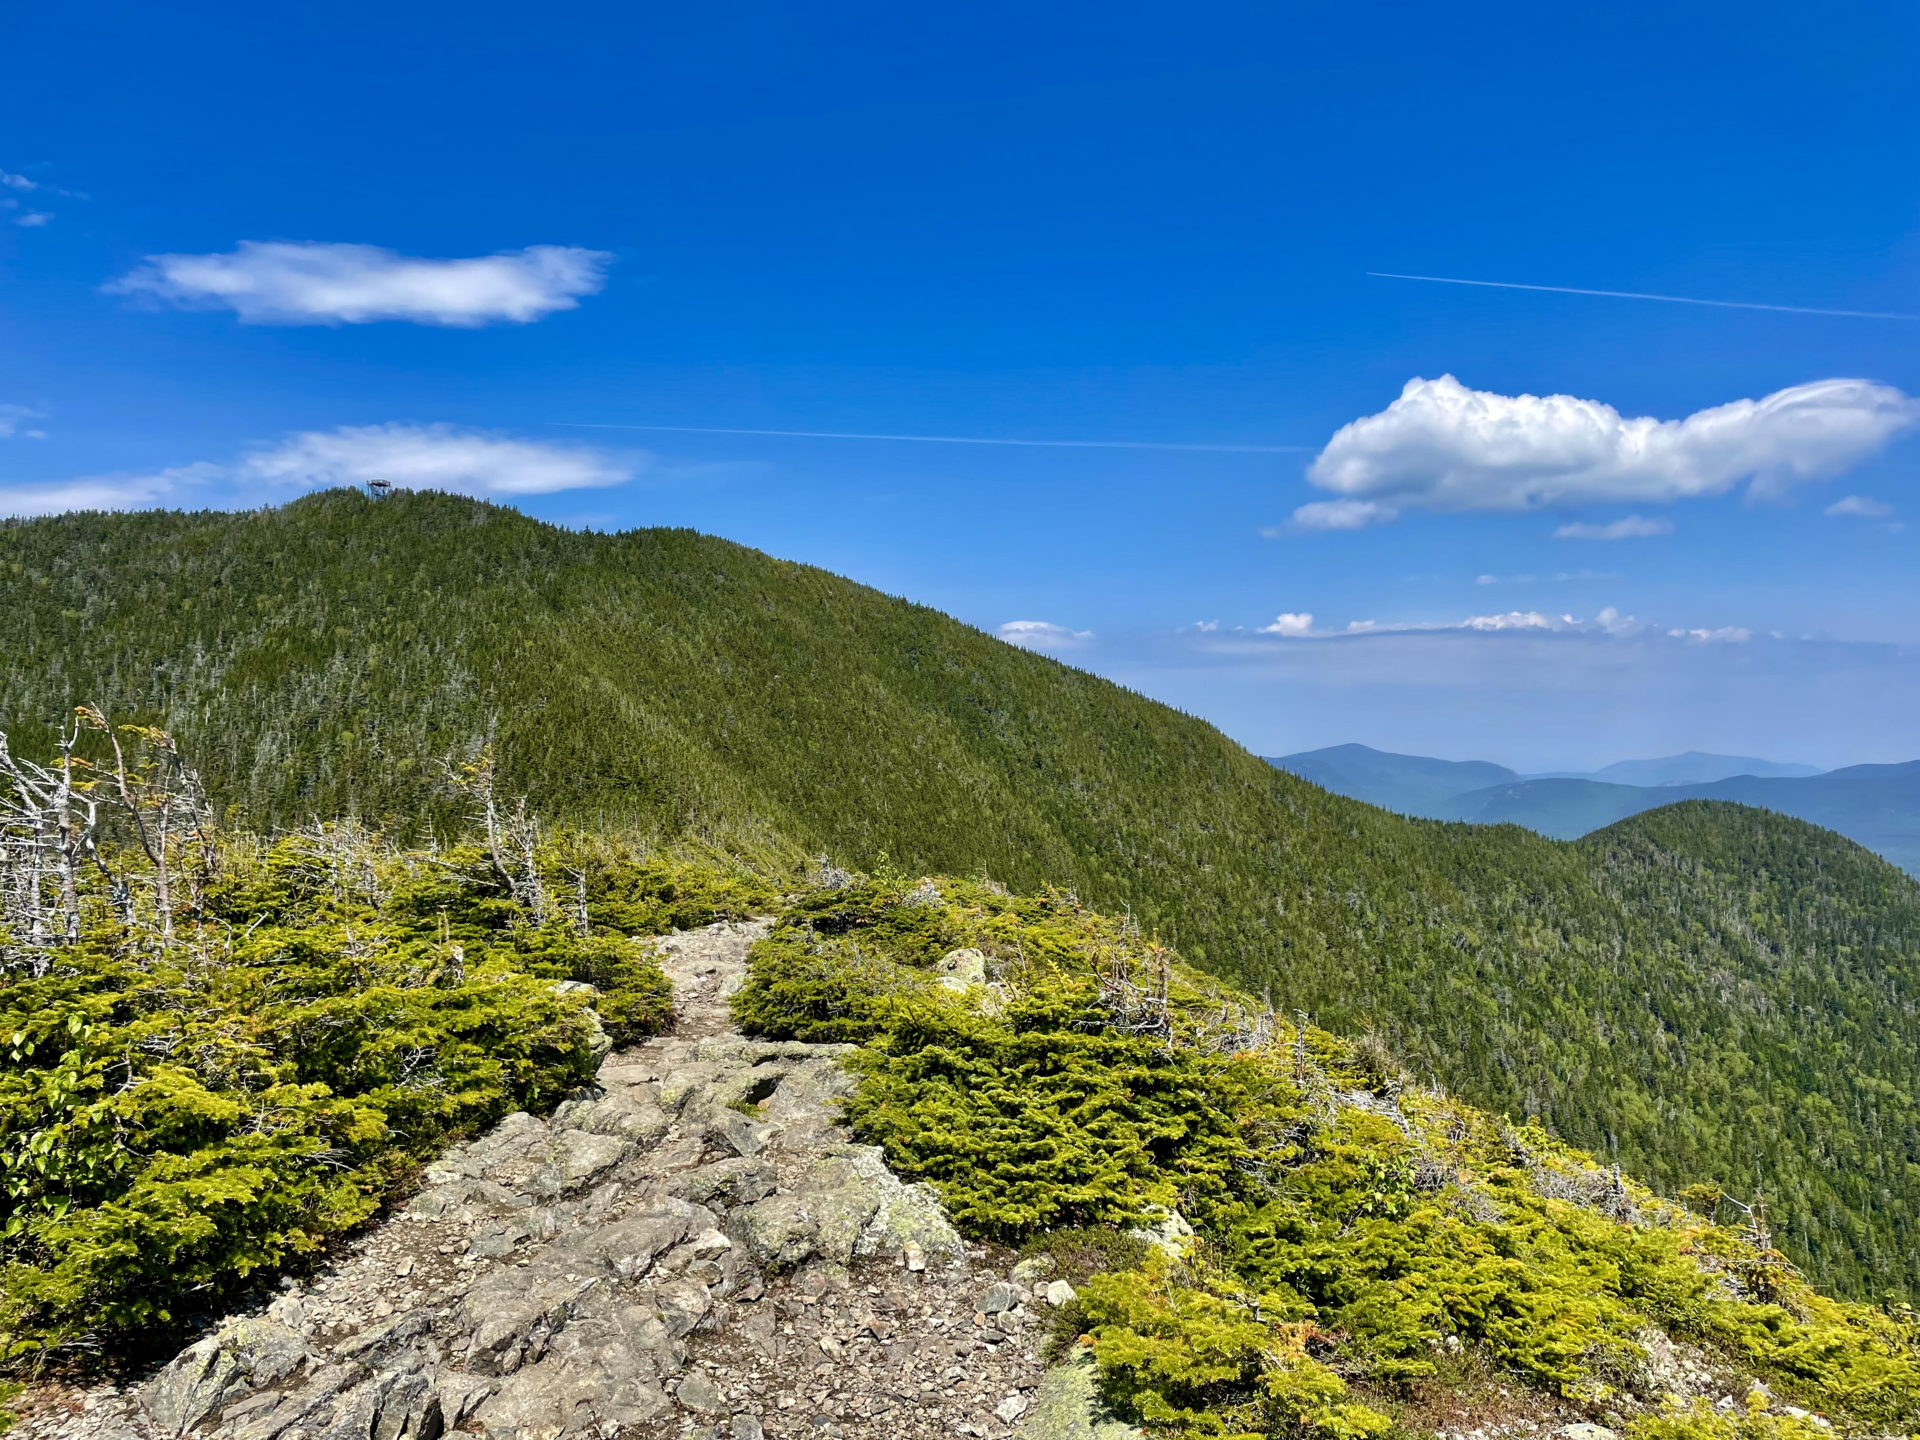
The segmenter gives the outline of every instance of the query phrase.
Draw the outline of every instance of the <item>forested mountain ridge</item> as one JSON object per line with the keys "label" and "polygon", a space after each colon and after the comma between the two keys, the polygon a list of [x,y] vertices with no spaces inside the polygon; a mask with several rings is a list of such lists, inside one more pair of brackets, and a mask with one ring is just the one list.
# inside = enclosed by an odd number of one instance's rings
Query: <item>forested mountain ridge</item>
{"label": "forested mountain ridge", "polygon": [[1517,830],[1405,821],[1278,772],[1199,721],[911,604],[687,530],[582,535],[453,496],[326,494],[251,514],[69,516],[0,526],[0,725],[27,747],[68,705],[87,700],[178,732],[223,802],[244,806],[258,826],[344,813],[449,827],[457,810],[440,762],[492,735],[505,780],[546,817],[672,834],[691,831],[788,858],[823,850],[865,866],[881,856],[924,873],[987,873],[1023,889],[1052,881],[1165,934],[1205,968],[1340,1030],[1376,1026],[1412,1067],[1482,1105],[1541,1120],[1666,1189],[1712,1178],[1740,1195],[1762,1187],[1783,1248],[1842,1293],[1920,1295],[1920,886],[1838,836],[1763,813],[1715,804],[1644,814],[1576,845]]}

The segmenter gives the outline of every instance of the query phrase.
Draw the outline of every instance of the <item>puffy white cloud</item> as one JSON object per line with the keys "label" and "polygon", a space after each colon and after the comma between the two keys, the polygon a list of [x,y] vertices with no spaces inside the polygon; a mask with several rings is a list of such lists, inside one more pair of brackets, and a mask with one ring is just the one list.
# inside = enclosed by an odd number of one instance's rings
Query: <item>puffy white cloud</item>
{"label": "puffy white cloud", "polygon": [[1887,503],[1865,496],[1849,495],[1826,507],[1824,514],[1831,517],[1874,519],[1886,519],[1894,513],[1893,507]]}
{"label": "puffy white cloud", "polygon": [[415,258],[370,245],[245,241],[226,254],[148,256],[146,264],[105,287],[108,292],[144,297],[188,308],[231,308],[244,323],[331,324],[396,320],[469,329],[497,321],[525,323],[577,305],[579,297],[599,292],[611,254],[576,247],[543,245],[484,257],[452,259]]}
{"label": "puffy white cloud", "polygon": [[1259,629],[1259,633],[1299,638],[1313,634],[1313,614],[1309,612],[1303,613],[1282,613],[1277,616],[1274,622]]}
{"label": "puffy white cloud", "polygon": [[635,474],[635,467],[587,447],[553,445],[446,425],[387,424],[295,434],[272,448],[247,455],[236,468],[238,478],[303,489],[362,484],[383,478],[400,487],[445,490],[485,497],[537,494],[621,484]]}
{"label": "puffy white cloud", "polygon": [[1079,631],[1051,622],[1031,620],[1018,620],[1004,623],[997,630],[999,638],[1010,643],[1034,650],[1051,650],[1079,648],[1091,642],[1095,637],[1092,631]]}
{"label": "puffy white cloud", "polygon": [[1567,396],[1508,396],[1468,389],[1450,374],[1434,380],[1415,378],[1386,410],[1342,426],[1308,468],[1310,482],[1343,498],[1306,504],[1294,512],[1295,525],[1312,529],[1349,529],[1393,519],[1404,509],[1522,512],[1547,506],[1611,503],[1661,503],[1725,493],[1746,480],[1755,495],[1778,495],[1801,483],[1830,478],[1882,448],[1894,435],[1920,422],[1920,403],[1892,387],[1855,379],[1822,380],[1696,412],[1682,420],[1624,417],[1603,402]]}
{"label": "puffy white cloud", "polygon": [[1553,533],[1553,539],[1569,540],[1616,541],[1628,539],[1657,537],[1672,534],[1674,527],[1672,522],[1661,518],[1648,518],[1637,515],[1631,515],[1605,524],[1571,523],[1559,526]]}
{"label": "puffy white cloud", "polygon": [[24,176],[0,170],[0,187],[26,192],[34,191],[39,188],[36,183]]}
{"label": "puffy white cloud", "polygon": [[31,211],[18,217],[14,222],[17,226],[25,228],[37,228],[45,226],[54,218],[50,212],[40,211]]}

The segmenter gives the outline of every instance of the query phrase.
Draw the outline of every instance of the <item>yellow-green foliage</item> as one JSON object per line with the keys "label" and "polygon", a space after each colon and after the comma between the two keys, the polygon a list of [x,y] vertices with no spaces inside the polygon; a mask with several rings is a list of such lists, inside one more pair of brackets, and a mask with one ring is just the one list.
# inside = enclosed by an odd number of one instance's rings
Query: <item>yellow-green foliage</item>
{"label": "yellow-green foliage", "polygon": [[1203,1278],[1195,1266],[1182,1267],[1182,1278],[1162,1259],[1141,1270],[1095,1275],[1079,1297],[1085,1318],[1095,1325],[1096,1357],[1113,1399],[1158,1429],[1175,1434],[1257,1440],[1271,1433],[1305,1432],[1335,1440],[1354,1440],[1388,1430],[1389,1417],[1349,1398],[1346,1381],[1308,1351],[1311,1345],[1324,1357],[1333,1351],[1332,1340],[1300,1315],[1311,1312],[1292,1293],[1249,1297],[1216,1273]]}
{"label": "yellow-green foliage", "polygon": [[1832,1432],[1809,1417],[1769,1412],[1765,1397],[1754,1391],[1743,1408],[1723,1413],[1703,1403],[1673,1407],[1660,1414],[1643,1418],[1627,1427],[1628,1440],[1831,1440]]}
{"label": "yellow-green foliage", "polygon": [[204,771],[214,799],[279,827],[352,811],[421,833],[465,822],[464,803],[443,785],[442,757],[492,736],[502,779],[553,820],[728,838],[789,861],[822,851],[869,866],[884,849],[919,870],[1061,884],[1177,938],[1195,965],[1348,1032],[1376,1023],[1415,1071],[1500,1114],[1532,1115],[1667,1190],[1708,1179],[1763,1189],[1782,1249],[1837,1292],[1920,1302],[1920,1001],[1920,884],[1838,836],[1772,813],[1705,801],[1667,807],[1564,845],[1517,828],[1414,821],[1322,791],[1248,753],[1199,719],[905,601],[690,530],[571,531],[465,498],[417,491],[379,502],[339,489],[250,512],[74,514],[0,524],[0,718],[22,755],[50,759],[53,720],[82,696],[124,719],[168,724]]}
{"label": "yellow-green foliage", "polygon": [[18,947],[0,999],[0,1179],[6,1199],[0,1245],[0,1359],[167,1325],[188,1295],[205,1304],[250,1275],[296,1263],[371,1215],[419,1157],[516,1109],[550,1105],[591,1076],[586,994],[555,992],[558,979],[590,982],[606,1028],[619,1041],[657,1031],[670,1015],[670,986],[634,935],[758,909],[771,891],[741,872],[565,842],[539,856],[548,900],[539,926],[482,849],[397,852],[348,825],[266,844],[222,839],[200,854],[170,940],[162,941],[143,891],[132,927],[104,895],[89,894],[81,943],[34,954]]}
{"label": "yellow-green foliage", "polygon": [[[1645,1385],[1641,1334],[1651,1325],[1712,1350],[1812,1406],[1866,1424],[1920,1420],[1920,1335],[1906,1319],[1820,1297],[1758,1234],[1723,1229],[1611,1172],[1534,1127],[1520,1129],[1439,1095],[1408,1090],[1377,1045],[1291,1028],[1192,972],[1122,923],[1086,910],[1065,894],[1012,898],[983,883],[889,881],[818,890],[801,896],[755,953],[735,1014],[761,1034],[861,1042],[851,1120],[903,1173],[936,1183],[956,1217],[978,1234],[1016,1241],[1059,1226],[1128,1224],[1175,1206],[1199,1227],[1204,1241],[1184,1262],[1095,1278],[1078,1302],[1109,1396],[1164,1435],[1313,1434],[1335,1440],[1384,1428],[1380,1411],[1346,1394],[1349,1379],[1382,1393],[1431,1373],[1440,1346],[1469,1343],[1527,1383],[1595,1401]],[[957,989],[940,984],[939,959],[965,945],[988,955],[990,985]]]}

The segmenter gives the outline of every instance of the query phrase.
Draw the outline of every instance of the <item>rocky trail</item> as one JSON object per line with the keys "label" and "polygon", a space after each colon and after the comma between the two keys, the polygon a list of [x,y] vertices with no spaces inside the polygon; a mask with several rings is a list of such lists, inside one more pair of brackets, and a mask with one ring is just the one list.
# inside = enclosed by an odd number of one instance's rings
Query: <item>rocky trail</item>
{"label": "rocky trail", "polygon": [[1045,1281],[959,1239],[930,1188],[901,1183],[874,1148],[851,1143],[835,1103],[854,1083],[837,1061],[849,1047],[749,1041],[733,1030],[726,1001],[744,979],[746,950],[767,922],[720,924],[660,941],[679,1016],[673,1032],[604,1059],[596,1083],[543,1120],[520,1113],[435,1162],[411,1205],[365,1232],[326,1268],[254,1311],[227,1317],[160,1370],[127,1382],[33,1394],[18,1433],[35,1440],[431,1440],[455,1430],[501,1439],[904,1440],[920,1437],[1094,1436],[1083,1401],[1087,1377],[1069,1366],[1044,1379],[1039,1350]]}

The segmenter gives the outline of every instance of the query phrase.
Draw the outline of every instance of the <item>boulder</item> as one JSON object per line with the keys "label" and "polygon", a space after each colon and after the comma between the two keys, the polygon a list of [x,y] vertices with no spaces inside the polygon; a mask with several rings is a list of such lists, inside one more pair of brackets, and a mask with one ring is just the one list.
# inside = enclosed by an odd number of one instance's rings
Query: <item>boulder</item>
{"label": "boulder", "polygon": [[219,1409],[253,1389],[280,1384],[319,1357],[304,1337],[276,1320],[255,1317],[239,1320],[187,1348],[141,1390],[140,1401],[163,1429],[182,1434]]}
{"label": "boulder", "polygon": [[547,1162],[540,1169],[535,1179],[536,1192],[550,1197],[565,1194],[584,1187],[625,1159],[633,1151],[632,1143],[619,1137],[578,1130],[562,1130],[553,1142]]}
{"label": "boulder", "polygon": [[967,947],[951,951],[936,962],[935,969],[942,985],[948,988],[963,991],[973,986],[984,985],[987,979],[986,956],[978,948]]}

